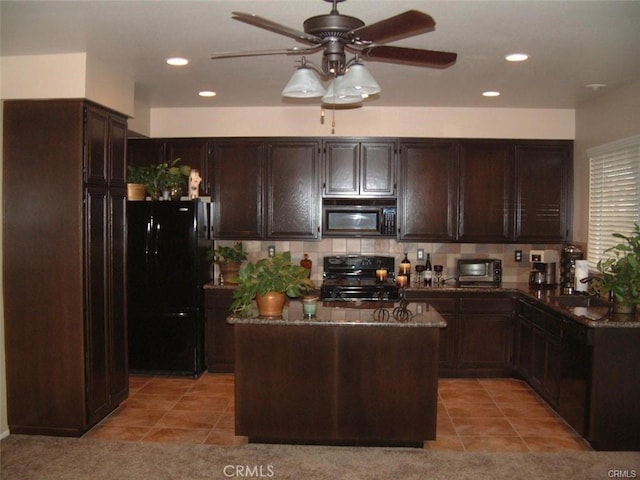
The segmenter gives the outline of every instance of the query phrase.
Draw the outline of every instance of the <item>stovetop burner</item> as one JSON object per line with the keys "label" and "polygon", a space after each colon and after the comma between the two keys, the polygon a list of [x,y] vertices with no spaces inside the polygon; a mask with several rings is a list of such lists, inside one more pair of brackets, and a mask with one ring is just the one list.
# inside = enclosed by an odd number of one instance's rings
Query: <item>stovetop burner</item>
{"label": "stovetop burner", "polygon": [[[399,290],[394,281],[394,275],[395,261],[393,257],[352,255],[324,257],[324,280],[320,290],[322,300],[375,300],[394,301],[399,299]],[[376,281],[376,270],[386,269],[388,273],[387,281]]]}

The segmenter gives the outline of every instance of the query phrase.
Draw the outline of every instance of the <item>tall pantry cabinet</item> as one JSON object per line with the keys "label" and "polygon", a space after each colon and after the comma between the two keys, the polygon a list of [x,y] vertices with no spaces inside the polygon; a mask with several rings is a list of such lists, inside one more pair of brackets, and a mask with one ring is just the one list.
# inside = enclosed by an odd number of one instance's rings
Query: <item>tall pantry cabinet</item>
{"label": "tall pantry cabinet", "polygon": [[126,242],[126,163],[127,119],[123,116],[85,100],[16,100],[4,102],[3,244],[5,329],[8,422],[11,433],[44,434],[74,436],[82,434],[113,410],[129,394],[126,352],[125,246]]}

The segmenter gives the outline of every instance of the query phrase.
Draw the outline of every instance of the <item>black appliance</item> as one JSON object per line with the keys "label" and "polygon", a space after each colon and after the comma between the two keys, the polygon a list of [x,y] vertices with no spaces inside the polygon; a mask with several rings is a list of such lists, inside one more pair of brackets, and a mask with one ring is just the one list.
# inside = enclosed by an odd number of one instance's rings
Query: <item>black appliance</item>
{"label": "black appliance", "polygon": [[128,339],[129,371],[139,373],[198,377],[205,369],[203,284],[210,280],[210,268],[206,253],[210,249],[208,204],[197,200],[185,201],[130,201],[127,205],[128,243],[127,262]]}
{"label": "black appliance", "polygon": [[375,200],[325,199],[323,203],[323,236],[353,236],[358,237],[385,236],[396,237],[396,223],[397,213],[395,201],[383,200]]}
{"label": "black appliance", "polygon": [[[323,276],[323,281],[320,292],[322,301],[334,301],[377,300],[392,301],[399,300],[399,288],[395,285],[394,277],[395,261],[393,257],[352,255],[324,257],[323,265],[324,269]],[[387,270],[383,280],[379,280],[376,276],[376,271]]]}
{"label": "black appliance", "polygon": [[462,258],[457,260],[457,285],[460,287],[483,287],[496,288],[500,287],[502,280],[502,260],[482,258],[478,259]]}

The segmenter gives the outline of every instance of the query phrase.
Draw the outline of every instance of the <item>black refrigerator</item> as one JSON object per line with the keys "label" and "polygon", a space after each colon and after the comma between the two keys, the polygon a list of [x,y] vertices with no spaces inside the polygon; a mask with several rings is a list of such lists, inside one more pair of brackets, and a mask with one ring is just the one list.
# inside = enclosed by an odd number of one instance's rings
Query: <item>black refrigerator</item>
{"label": "black refrigerator", "polygon": [[209,204],[196,200],[186,201],[129,201],[127,207],[128,242],[127,259],[128,348],[129,370],[133,373],[198,377],[205,369],[203,284],[210,280],[210,263],[206,257],[211,245],[209,237]]}

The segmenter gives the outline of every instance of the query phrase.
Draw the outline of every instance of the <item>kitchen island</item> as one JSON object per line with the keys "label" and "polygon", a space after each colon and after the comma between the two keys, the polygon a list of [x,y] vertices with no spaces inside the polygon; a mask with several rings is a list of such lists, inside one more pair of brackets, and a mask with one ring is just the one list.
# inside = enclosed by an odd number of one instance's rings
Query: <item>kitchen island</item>
{"label": "kitchen island", "polygon": [[447,325],[441,315],[426,303],[410,303],[402,310],[400,303],[392,304],[349,302],[319,302],[315,317],[304,317],[301,301],[291,300],[280,318],[250,317],[229,317],[227,321],[235,326],[236,434],[248,437],[250,442],[422,446],[424,441],[435,439],[436,425],[439,330]]}

